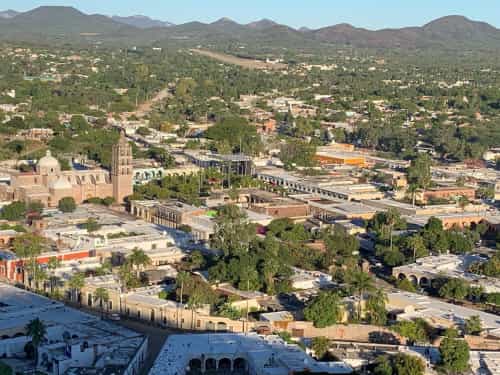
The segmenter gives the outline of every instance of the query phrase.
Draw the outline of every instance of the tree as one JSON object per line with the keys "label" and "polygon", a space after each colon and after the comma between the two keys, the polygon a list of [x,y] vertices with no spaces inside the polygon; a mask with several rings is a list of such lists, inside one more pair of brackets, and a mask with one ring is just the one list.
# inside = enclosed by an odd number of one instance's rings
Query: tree
{"label": "tree", "polygon": [[411,164],[407,171],[407,176],[409,184],[416,186],[421,189],[426,190],[431,184],[432,180],[431,169],[432,161],[428,154],[419,154],[416,158],[411,161]]}
{"label": "tree", "polygon": [[304,316],[306,320],[313,322],[315,327],[322,328],[335,324],[341,320],[343,311],[340,297],[335,292],[321,292],[318,296],[314,298],[312,302],[304,309]]}
{"label": "tree", "polygon": [[427,323],[423,319],[418,318],[413,321],[402,321],[393,326],[394,330],[407,339],[410,344],[413,344],[417,342],[424,342],[428,341],[428,333],[429,328]]}
{"label": "tree", "polygon": [[371,294],[370,295],[367,300],[365,308],[368,320],[370,324],[382,326],[387,323],[387,315],[386,304],[388,300],[386,293],[381,289],[377,289],[375,293]]}
{"label": "tree", "polygon": [[441,367],[447,372],[453,374],[458,374],[463,373],[468,370],[469,366],[469,358],[470,356],[468,343],[463,340],[452,337],[445,337],[441,342],[439,349],[441,360]]}
{"label": "tree", "polygon": [[131,263],[130,262],[126,262],[121,266],[120,267],[118,273],[120,280],[123,286],[127,289],[131,289],[139,287],[141,283],[137,276],[135,272],[133,272]]}
{"label": "tree", "polygon": [[294,140],[289,140],[281,146],[280,151],[280,158],[283,163],[288,170],[297,166],[304,167],[313,167],[316,163],[314,157],[316,153],[316,147],[312,144],[305,141],[293,139]]}
{"label": "tree", "polygon": [[393,375],[393,371],[391,362],[387,356],[383,355],[378,357],[377,358],[375,362],[376,366],[374,369],[374,375]]}
{"label": "tree", "polygon": [[364,293],[373,290],[374,288],[373,278],[368,274],[364,272],[360,269],[358,269],[350,274],[348,277],[347,282],[354,292],[358,294],[358,304],[357,319],[360,320],[362,319],[362,308],[364,297]]}
{"label": "tree", "polygon": [[50,292],[53,293],[54,286],[59,282],[59,278],[58,277],[54,275],[54,271],[59,267],[60,267],[61,261],[56,257],[51,257],[48,262],[47,264],[47,268],[51,271],[51,275],[49,279],[50,281]]}
{"label": "tree", "polygon": [[469,290],[469,286],[466,281],[456,278],[452,278],[454,279],[450,279],[443,285],[439,289],[438,293],[440,297],[453,299],[454,300],[463,300],[468,294]]}
{"label": "tree", "polygon": [[95,218],[89,218],[82,226],[83,228],[87,230],[88,233],[92,233],[98,231],[101,227],[101,226]]}
{"label": "tree", "polygon": [[[31,285],[31,278],[35,283],[35,287],[38,287],[39,276],[41,275],[41,270],[37,258],[41,253],[45,244],[45,240],[41,237],[31,233],[25,233],[16,237],[13,243],[13,247],[14,251],[19,257],[23,259],[24,270],[28,275],[29,284]],[[26,276],[24,281],[26,284]]]}
{"label": "tree", "polygon": [[311,347],[314,352],[317,359],[320,360],[328,353],[329,348],[330,344],[328,339],[326,337],[320,336],[319,337],[315,337],[313,338]]}
{"label": "tree", "polygon": [[238,256],[249,252],[250,244],[256,236],[256,226],[248,222],[246,214],[234,205],[228,205],[221,208],[215,221],[215,232],[211,241],[212,247],[223,251],[226,256],[230,255],[234,255]]}
{"label": "tree", "polygon": [[368,229],[376,233],[378,237],[386,243],[386,245],[389,240],[389,249],[392,253],[393,247],[393,230],[401,230],[406,228],[407,224],[405,220],[401,218],[400,212],[392,208],[384,212],[377,212],[375,216],[368,222]]}
{"label": "tree", "polygon": [[27,214],[29,214],[39,216],[43,212],[44,206],[41,201],[31,201],[27,206],[27,211],[26,209]]}
{"label": "tree", "polygon": [[399,280],[396,283],[396,287],[399,289],[410,292],[416,292],[416,290],[415,286],[411,281],[406,278]]}
{"label": "tree", "polygon": [[58,203],[58,209],[63,212],[66,213],[74,212],[76,209],[76,203],[73,197],[63,197]]}
{"label": "tree", "polygon": [[47,332],[45,324],[38,318],[30,321],[26,326],[26,331],[28,336],[31,337],[31,342],[34,348],[35,367],[38,365],[39,347],[40,345],[45,339]]}
{"label": "tree", "polygon": [[106,310],[108,305],[109,299],[109,294],[107,289],[100,287],[94,291],[94,301],[99,302],[99,305],[101,313],[101,317],[105,316],[104,315],[104,308],[106,304]]}
{"label": "tree", "polygon": [[198,269],[202,268],[205,262],[203,255],[200,251],[197,250],[192,252],[189,260],[190,268],[191,270]]}
{"label": "tree", "polygon": [[428,251],[422,236],[418,234],[416,234],[406,238],[405,242],[405,246],[408,251],[411,255],[411,257],[415,262],[417,258],[425,257],[425,256],[430,255]]}
{"label": "tree", "polygon": [[[190,280],[191,276],[187,272],[181,271],[177,274],[176,285],[176,287],[179,288],[178,296],[180,300],[180,307],[182,308],[184,292],[184,287],[186,283]],[[177,312],[177,325],[179,328],[179,318],[178,309]]]}
{"label": "tree", "polygon": [[473,335],[478,336],[481,334],[482,330],[482,323],[480,317],[477,315],[475,315],[465,320],[465,333],[468,335]]}
{"label": "tree", "polygon": [[72,299],[75,300],[74,296],[75,297],[77,302],[78,300],[81,306],[81,301],[80,292],[83,287],[84,287],[85,283],[85,276],[82,272],[78,272],[74,274],[73,274],[69,280],[68,285],[72,292]]}
{"label": "tree", "polygon": [[425,365],[421,358],[415,356],[399,353],[394,356],[393,360],[394,374],[397,375],[423,375],[425,371]]}
{"label": "tree", "polygon": [[[1,361],[0,362],[0,375],[13,375],[13,372],[11,367]],[[1,121],[1,112],[0,114],[0,123]]]}
{"label": "tree", "polygon": [[24,218],[26,214],[26,206],[24,202],[14,202],[10,204],[3,207],[2,206],[1,217],[2,219],[10,221],[15,221],[20,220]]}
{"label": "tree", "polygon": [[191,309],[192,315],[192,320],[191,318],[192,323],[192,327],[190,328],[194,329],[195,325],[195,314],[196,310],[202,306],[202,302],[203,298],[201,293],[203,292],[199,289],[195,289],[193,292],[189,297],[187,305]]}
{"label": "tree", "polygon": [[146,266],[151,264],[151,260],[149,256],[142,250],[137,248],[132,249],[132,253],[128,256],[127,260],[132,266],[136,271],[136,276],[139,280],[140,271],[142,268]]}

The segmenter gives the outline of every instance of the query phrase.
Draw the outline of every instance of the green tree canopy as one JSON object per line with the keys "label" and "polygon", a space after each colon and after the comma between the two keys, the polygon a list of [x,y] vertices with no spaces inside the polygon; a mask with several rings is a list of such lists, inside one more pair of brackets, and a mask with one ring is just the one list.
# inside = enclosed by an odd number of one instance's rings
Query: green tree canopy
{"label": "green tree canopy", "polygon": [[343,309],[340,297],[335,292],[320,292],[304,310],[304,315],[307,320],[313,322],[315,327],[322,328],[332,325],[341,321]]}

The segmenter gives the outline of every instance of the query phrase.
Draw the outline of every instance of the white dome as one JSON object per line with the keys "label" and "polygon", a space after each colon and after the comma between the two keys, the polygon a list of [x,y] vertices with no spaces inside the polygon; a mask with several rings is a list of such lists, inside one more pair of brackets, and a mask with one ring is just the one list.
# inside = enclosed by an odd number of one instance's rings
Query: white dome
{"label": "white dome", "polygon": [[48,186],[52,189],[57,190],[61,190],[72,189],[72,185],[71,184],[67,179],[62,176],[61,176],[55,181],[53,182]]}
{"label": "white dome", "polygon": [[60,165],[58,160],[52,156],[50,150],[47,150],[46,155],[39,160],[38,164],[38,168],[41,169],[49,169],[47,170],[54,169],[59,169]]}

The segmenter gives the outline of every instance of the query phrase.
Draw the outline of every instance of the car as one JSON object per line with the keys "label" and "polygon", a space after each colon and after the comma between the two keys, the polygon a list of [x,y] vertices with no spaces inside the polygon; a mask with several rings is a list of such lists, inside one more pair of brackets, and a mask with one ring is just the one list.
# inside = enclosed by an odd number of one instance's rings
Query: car
{"label": "car", "polygon": [[116,313],[112,313],[111,315],[110,313],[109,319],[113,321],[119,321],[121,319],[120,314]]}

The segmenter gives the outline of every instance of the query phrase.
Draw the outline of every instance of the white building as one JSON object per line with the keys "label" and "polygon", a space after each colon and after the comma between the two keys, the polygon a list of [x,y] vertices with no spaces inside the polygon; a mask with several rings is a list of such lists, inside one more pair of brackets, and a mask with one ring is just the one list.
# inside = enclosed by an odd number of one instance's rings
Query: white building
{"label": "white building", "polygon": [[47,333],[39,348],[37,371],[53,375],[66,374],[109,373],[113,372],[118,375],[131,375],[139,373],[147,355],[148,345],[147,337],[130,330],[99,319],[99,318],[68,307],[61,303],[6,284],[0,284],[0,356],[3,362],[12,367],[15,373],[33,369],[34,362],[25,357],[24,347],[31,339],[26,335],[25,326],[34,319],[38,318],[45,324]]}
{"label": "white building", "polygon": [[393,276],[399,279],[407,278],[415,285],[424,288],[432,285],[433,280],[445,277],[462,279],[469,283],[472,287],[483,287],[486,293],[492,293],[500,292],[500,280],[493,278],[475,274],[468,272],[468,267],[473,263],[486,261],[483,258],[476,255],[462,255],[446,254],[448,255],[430,256],[418,259],[415,263],[393,268]]}
{"label": "white building", "polygon": [[343,362],[333,362],[329,363],[317,362],[296,345],[287,344],[280,338],[276,336],[260,336],[256,334],[241,335],[237,334],[188,334],[170,336],[159,354],[149,375],[184,375],[190,370],[201,370],[202,373],[208,370],[223,370],[239,372],[246,372],[250,375],[285,375],[302,372],[329,374],[349,374],[353,372],[352,368]]}

